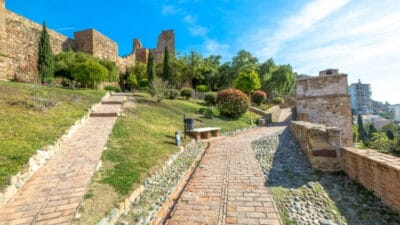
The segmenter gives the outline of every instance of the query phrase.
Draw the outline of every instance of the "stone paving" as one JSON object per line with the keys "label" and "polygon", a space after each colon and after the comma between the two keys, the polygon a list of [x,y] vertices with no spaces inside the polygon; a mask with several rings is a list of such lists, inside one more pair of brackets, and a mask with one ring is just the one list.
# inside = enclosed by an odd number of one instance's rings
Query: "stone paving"
{"label": "stone paving", "polygon": [[239,134],[216,140],[211,144],[194,175],[180,197],[169,219],[166,224],[170,225],[181,224],[281,224],[278,213],[271,196],[266,189],[265,184],[264,176],[254,155],[251,144],[255,140],[268,135],[275,133],[284,129],[284,127],[260,127],[243,132]]}
{"label": "stone paving", "polygon": [[[13,198],[0,209],[0,225],[29,224],[70,224],[81,202],[95,170],[99,162],[102,152],[116,120],[115,116],[106,117],[111,113],[117,115],[124,96],[110,96],[114,104],[110,105],[101,105],[93,112],[100,116],[103,111],[108,115],[101,117],[91,117],[68,139],[63,144],[53,157],[21,188]],[[118,104],[115,103],[117,101],[121,102]]]}

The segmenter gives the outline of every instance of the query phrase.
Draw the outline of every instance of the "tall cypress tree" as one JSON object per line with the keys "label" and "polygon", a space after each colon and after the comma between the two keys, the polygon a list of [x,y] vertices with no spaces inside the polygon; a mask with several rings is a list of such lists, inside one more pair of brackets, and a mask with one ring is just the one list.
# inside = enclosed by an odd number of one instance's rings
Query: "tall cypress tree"
{"label": "tall cypress tree", "polygon": [[54,77],[54,59],[51,47],[50,45],[49,34],[48,34],[45,22],[43,22],[43,26],[42,31],[40,37],[38,49],[38,66],[39,76],[42,82],[46,82],[47,83],[52,81]]}
{"label": "tall cypress tree", "polygon": [[164,55],[163,73],[163,80],[168,82],[168,84],[171,84],[171,72],[170,59],[169,53],[167,45],[165,48]]}
{"label": "tall cypress tree", "polygon": [[359,139],[365,143],[366,145],[368,141],[367,139],[368,139],[367,133],[364,127],[361,115],[358,115],[358,119],[357,121],[358,123],[358,127]]}
{"label": "tall cypress tree", "polygon": [[147,64],[147,73],[148,83],[150,88],[152,87],[152,83],[154,78],[155,71],[154,70],[154,58],[152,52],[150,51]]}

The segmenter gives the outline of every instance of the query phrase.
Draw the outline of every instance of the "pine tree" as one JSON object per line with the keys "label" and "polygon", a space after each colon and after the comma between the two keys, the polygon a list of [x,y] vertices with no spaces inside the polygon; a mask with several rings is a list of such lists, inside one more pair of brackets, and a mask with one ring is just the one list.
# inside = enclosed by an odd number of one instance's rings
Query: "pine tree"
{"label": "pine tree", "polygon": [[43,22],[43,26],[39,42],[38,51],[38,66],[39,76],[42,82],[48,83],[52,81],[54,77],[54,64],[55,66],[52,50],[50,45],[49,34],[48,34],[45,22]]}
{"label": "pine tree", "polygon": [[165,48],[164,55],[163,73],[163,80],[169,83],[170,85],[171,81],[171,71],[170,58],[168,50],[168,49],[167,45]]}
{"label": "pine tree", "polygon": [[152,87],[152,83],[154,79],[155,70],[154,69],[154,58],[152,52],[150,51],[147,64],[147,73],[148,83],[150,88]]}

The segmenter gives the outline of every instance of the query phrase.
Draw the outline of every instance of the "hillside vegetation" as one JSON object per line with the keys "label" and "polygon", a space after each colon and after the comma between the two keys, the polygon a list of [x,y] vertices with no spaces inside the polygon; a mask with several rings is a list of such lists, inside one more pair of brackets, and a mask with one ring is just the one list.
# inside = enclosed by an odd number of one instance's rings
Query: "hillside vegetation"
{"label": "hillside vegetation", "polygon": [[21,170],[23,166],[34,153],[39,149],[54,142],[58,138],[77,120],[86,114],[89,107],[93,104],[100,101],[105,92],[96,90],[69,90],[40,86],[32,84],[25,84],[10,82],[0,82],[0,185],[0,189],[7,185],[7,178]]}

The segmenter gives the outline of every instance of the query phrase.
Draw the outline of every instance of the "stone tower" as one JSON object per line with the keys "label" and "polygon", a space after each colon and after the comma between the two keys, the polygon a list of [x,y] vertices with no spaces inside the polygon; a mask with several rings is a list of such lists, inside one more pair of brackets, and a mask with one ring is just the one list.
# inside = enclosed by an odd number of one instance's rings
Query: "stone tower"
{"label": "stone tower", "polygon": [[6,34],[7,36],[6,29],[6,17],[5,0],[0,0],[0,81],[1,79],[5,79],[7,78],[6,71],[6,62],[7,46],[6,48],[7,43],[7,39]]}
{"label": "stone tower", "polygon": [[175,52],[175,44],[174,31],[172,30],[165,30],[159,35],[157,45],[157,50],[162,52],[163,50],[164,52],[165,47],[168,47],[169,52],[172,54],[176,53]]}

